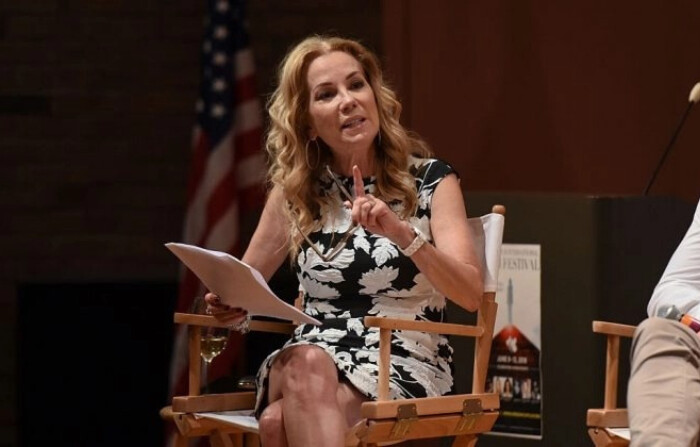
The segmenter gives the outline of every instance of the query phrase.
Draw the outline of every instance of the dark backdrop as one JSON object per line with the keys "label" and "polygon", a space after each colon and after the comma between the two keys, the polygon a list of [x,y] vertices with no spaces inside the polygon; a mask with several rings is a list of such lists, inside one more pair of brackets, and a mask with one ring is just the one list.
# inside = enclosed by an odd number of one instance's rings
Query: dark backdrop
{"label": "dark backdrop", "polygon": [[135,445],[154,446],[163,445],[161,424],[158,413],[167,397],[167,381],[173,329],[172,318],[176,288],[175,283],[97,283],[75,284],[20,284],[18,294],[18,386],[21,391],[18,398],[19,444],[25,446],[112,446]]}
{"label": "dark backdrop", "polygon": [[[153,446],[163,429],[156,412],[164,403],[171,329],[170,319],[179,264],[162,243],[181,240],[195,103],[198,93],[198,68],[206,0],[34,0],[28,1],[0,0],[0,205],[4,214],[0,221],[0,447],[20,446],[19,431],[22,427],[22,446],[39,445],[38,438],[53,434],[57,424],[67,427],[54,442],[86,442]],[[257,64],[258,91],[263,102],[270,93],[277,64],[291,45],[307,34],[333,32],[360,38],[371,47],[380,50],[380,2],[373,0],[298,1],[249,0],[248,15],[252,48]],[[81,326],[101,331],[86,345],[95,359],[88,364],[71,345]],[[135,339],[135,327],[147,325],[152,316],[153,337],[142,343]],[[125,418],[123,404],[128,398],[134,404],[132,417]],[[147,373],[141,356],[147,348],[152,355]],[[157,291],[138,288],[153,284],[163,286]],[[40,395],[46,397],[39,406],[33,399]],[[125,296],[116,291],[138,290]]]}
{"label": "dark backdrop", "polygon": [[[499,1],[423,0],[249,1],[250,36],[258,65],[260,99],[270,92],[275,68],[287,48],[303,36],[315,32],[332,32],[357,37],[380,52],[405,104],[405,122],[424,135],[440,156],[455,164],[468,191],[564,192],[581,194],[632,195],[640,193],[686,104],[688,91],[700,78],[699,4],[691,0],[672,2],[604,1],[551,3]],[[30,365],[20,356],[23,331],[19,323],[19,286],[58,284],[175,284],[179,265],[161,244],[180,239],[201,40],[204,1],[0,0],[0,205],[5,213],[0,222],[0,447],[18,445],[18,403],[30,385],[19,382],[18,368],[40,371],[49,377],[59,365],[38,358]],[[700,191],[697,183],[699,112],[694,110],[652,193],[696,200]],[[118,420],[114,427],[138,440],[146,434]],[[54,334],[46,331],[39,340],[50,340]],[[100,391],[107,394],[117,388],[105,385]]]}

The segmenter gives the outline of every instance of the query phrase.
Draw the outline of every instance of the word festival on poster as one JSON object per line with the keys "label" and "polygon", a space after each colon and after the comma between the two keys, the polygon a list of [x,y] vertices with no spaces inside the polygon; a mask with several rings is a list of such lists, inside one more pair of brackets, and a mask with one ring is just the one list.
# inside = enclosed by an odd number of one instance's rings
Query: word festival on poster
{"label": "word festival on poster", "polygon": [[487,378],[487,390],[500,393],[500,415],[490,434],[514,436],[542,439],[542,382],[540,362],[541,356],[541,254],[539,245],[527,244],[503,244],[496,300],[498,308]]}

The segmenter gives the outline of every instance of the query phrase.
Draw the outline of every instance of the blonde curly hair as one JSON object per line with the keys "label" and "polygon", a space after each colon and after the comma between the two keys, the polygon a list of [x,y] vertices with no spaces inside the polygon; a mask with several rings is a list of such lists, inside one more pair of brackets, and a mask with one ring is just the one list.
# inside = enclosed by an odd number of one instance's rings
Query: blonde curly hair
{"label": "blonde curly hair", "polygon": [[[270,126],[266,141],[266,148],[271,162],[268,174],[271,184],[281,187],[288,206],[287,213],[290,220],[290,257],[294,259],[303,239],[299,231],[307,234],[314,230],[314,218],[326,218],[319,215],[323,199],[314,185],[326,165],[331,165],[332,153],[324,143],[317,149],[316,142],[310,143],[309,131],[310,127],[309,102],[310,96],[307,77],[308,67],[317,57],[337,51],[345,52],[355,58],[363,68],[365,76],[374,93],[377,106],[380,126],[376,153],[376,196],[387,202],[398,201],[404,205],[400,217],[406,218],[413,214],[417,205],[417,195],[414,178],[408,171],[409,157],[413,154],[423,157],[431,156],[431,151],[425,142],[416,135],[406,130],[399,122],[401,106],[395,94],[384,82],[378,58],[358,41],[338,37],[312,36],[303,40],[290,51],[281,63],[278,74],[278,85],[267,103],[270,120]],[[311,165],[310,159],[316,161],[315,165]]]}

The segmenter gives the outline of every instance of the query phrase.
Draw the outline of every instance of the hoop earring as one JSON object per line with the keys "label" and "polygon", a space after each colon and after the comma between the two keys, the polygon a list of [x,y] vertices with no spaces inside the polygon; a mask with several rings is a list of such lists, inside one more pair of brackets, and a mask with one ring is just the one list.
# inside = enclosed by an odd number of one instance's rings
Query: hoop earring
{"label": "hoop earring", "polygon": [[[306,165],[309,169],[309,170],[313,171],[318,168],[320,162],[321,154],[321,150],[317,139],[312,139],[312,140],[308,140],[305,149],[305,157]],[[310,162],[309,155],[310,150],[309,149],[309,143],[312,141],[316,144],[316,163],[312,166]]]}

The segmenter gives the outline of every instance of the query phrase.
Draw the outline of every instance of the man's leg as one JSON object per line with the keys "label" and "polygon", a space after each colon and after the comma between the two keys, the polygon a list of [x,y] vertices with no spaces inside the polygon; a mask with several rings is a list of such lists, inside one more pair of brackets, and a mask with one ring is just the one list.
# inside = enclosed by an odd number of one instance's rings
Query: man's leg
{"label": "man's leg", "polygon": [[637,329],[632,346],[631,374],[628,389],[628,400],[630,427],[632,434],[632,447],[696,447],[700,430],[700,337],[687,327],[675,321],[659,318],[650,318],[641,323]]}

